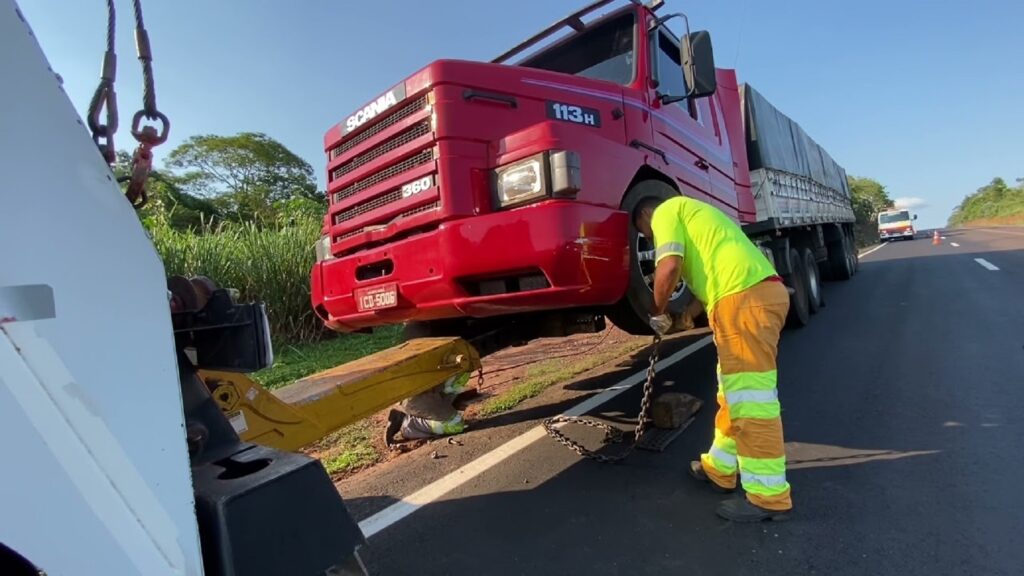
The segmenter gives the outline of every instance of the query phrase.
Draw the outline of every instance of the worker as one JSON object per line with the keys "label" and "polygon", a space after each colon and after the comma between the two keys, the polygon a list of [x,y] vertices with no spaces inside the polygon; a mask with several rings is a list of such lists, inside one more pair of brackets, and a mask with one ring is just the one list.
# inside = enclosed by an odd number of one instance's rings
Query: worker
{"label": "worker", "polygon": [[395,443],[396,434],[400,433],[404,440],[411,440],[459,434],[465,431],[466,424],[461,413],[453,406],[459,397],[466,394],[466,384],[469,379],[469,374],[461,374],[450,378],[442,385],[404,400],[391,410],[388,417],[389,421],[385,436],[386,443],[390,446]]}
{"label": "worker", "polygon": [[718,515],[732,521],[784,520],[793,506],[786,477],[783,431],[776,385],[776,361],[778,338],[789,308],[789,292],[766,257],[725,214],[707,203],[681,196],[666,200],[650,199],[640,202],[634,213],[634,223],[639,231],[654,241],[656,266],[650,327],[661,336],[671,328],[673,321],[666,313],[669,301],[681,278],[706,309],[718,354],[718,405],[713,442],[708,452],[689,464],[690,475],[721,492],[735,492],[738,476],[746,497],[722,501],[717,510]]}

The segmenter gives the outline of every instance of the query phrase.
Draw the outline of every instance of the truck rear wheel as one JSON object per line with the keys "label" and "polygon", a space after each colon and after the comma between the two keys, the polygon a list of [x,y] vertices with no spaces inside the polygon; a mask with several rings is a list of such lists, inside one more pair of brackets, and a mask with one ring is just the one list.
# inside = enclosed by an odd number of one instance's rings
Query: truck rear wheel
{"label": "truck rear wheel", "polygon": [[851,278],[854,272],[853,267],[853,262],[850,256],[850,252],[848,236],[844,233],[835,241],[829,244],[828,249],[828,258],[831,278],[835,280],[847,280]]}
{"label": "truck rear wheel", "polygon": [[799,253],[795,248],[790,248],[789,253],[790,273],[784,276],[785,284],[794,290],[790,297],[790,306],[787,321],[787,326],[793,328],[800,328],[808,324],[810,320],[810,312],[808,294],[808,282],[807,269]]}
{"label": "truck rear wheel", "polygon": [[806,274],[808,291],[807,290],[809,311],[812,314],[816,314],[820,308],[824,305],[824,301],[821,283],[821,277],[819,268],[811,249],[805,247],[802,251],[802,255],[803,263]]}
{"label": "truck rear wheel", "polygon": [[851,269],[852,271],[851,276],[855,275],[859,270],[859,260],[858,251],[855,238],[852,232],[847,233],[847,243],[850,255],[851,263]]}
{"label": "truck rear wheel", "polygon": [[[651,240],[646,238],[637,230],[633,222],[633,213],[641,201],[650,198],[657,198],[663,200],[678,196],[678,192],[666,183],[656,180],[646,180],[635,184],[627,193],[620,208],[629,214],[630,267],[629,272],[629,281],[625,294],[621,300],[606,310],[606,317],[619,328],[632,335],[649,335],[653,333],[649,326],[649,317],[653,304],[653,291],[655,260],[655,248]],[[669,303],[668,312],[674,319],[682,315],[692,297],[684,282],[680,282]]]}

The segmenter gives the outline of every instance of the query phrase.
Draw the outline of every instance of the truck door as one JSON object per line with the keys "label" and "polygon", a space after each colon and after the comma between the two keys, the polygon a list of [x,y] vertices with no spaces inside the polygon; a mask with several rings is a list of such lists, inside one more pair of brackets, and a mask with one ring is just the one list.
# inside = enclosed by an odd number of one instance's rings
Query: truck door
{"label": "truck door", "polygon": [[663,28],[654,33],[655,37],[651,42],[652,58],[652,72],[657,87],[652,95],[652,120],[654,144],[666,154],[671,175],[678,180],[686,193],[713,204],[732,216],[736,217],[736,198],[731,176],[733,172],[727,137],[719,110],[712,110],[717,103],[713,98],[687,99],[672,103],[660,104],[661,95],[677,96],[687,92],[680,62],[678,41]]}

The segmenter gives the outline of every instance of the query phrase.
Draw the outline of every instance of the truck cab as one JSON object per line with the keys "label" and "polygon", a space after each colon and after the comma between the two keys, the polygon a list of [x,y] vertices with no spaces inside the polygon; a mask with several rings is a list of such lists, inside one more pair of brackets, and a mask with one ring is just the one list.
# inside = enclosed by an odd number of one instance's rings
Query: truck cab
{"label": "truck cab", "polygon": [[[691,37],[676,38],[650,6],[634,0],[596,19],[594,12],[616,2],[601,0],[579,10],[489,63],[443,60],[434,62],[378,95],[325,133],[329,203],[311,277],[313,307],[329,328],[350,332],[387,324],[494,317],[571,309],[606,315],[628,332],[645,333],[653,279],[653,248],[632,226],[628,212],[643,194],[685,194],[711,203],[742,224],[756,219],[745,155],[738,87],[733,71],[715,69],[708,34],[702,34],[688,75],[682,59],[695,52]],[[688,296],[680,288],[672,308],[680,311]]]}
{"label": "truck cab", "polygon": [[878,214],[878,232],[880,240],[884,242],[895,239],[900,239],[913,240],[915,236],[916,232],[912,221],[917,219],[917,215],[912,216],[908,210],[897,209],[884,211]]}

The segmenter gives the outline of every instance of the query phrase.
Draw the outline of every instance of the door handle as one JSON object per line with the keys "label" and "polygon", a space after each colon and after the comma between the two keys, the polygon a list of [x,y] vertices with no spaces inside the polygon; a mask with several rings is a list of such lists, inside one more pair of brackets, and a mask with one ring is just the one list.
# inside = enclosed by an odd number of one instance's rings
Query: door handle
{"label": "door handle", "polygon": [[699,159],[694,162],[695,166],[700,169],[705,171],[709,169],[709,164],[705,161],[703,159]]}

